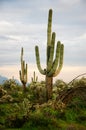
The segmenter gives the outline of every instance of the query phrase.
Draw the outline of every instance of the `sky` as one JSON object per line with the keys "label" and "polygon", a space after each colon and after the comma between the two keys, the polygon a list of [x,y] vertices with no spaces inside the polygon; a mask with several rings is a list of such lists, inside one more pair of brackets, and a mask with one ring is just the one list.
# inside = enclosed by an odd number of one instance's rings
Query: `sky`
{"label": "sky", "polygon": [[26,62],[28,65],[28,81],[31,81],[31,78],[33,75],[34,70],[38,76],[39,81],[40,80],[44,80],[45,76],[41,75],[38,70],[37,68],[35,54],[35,46],[38,45],[40,53],[40,57],[42,68],[45,68],[46,64],[46,51],[47,35],[47,31],[48,13],[49,9],[52,9],[53,11],[52,32],[56,32],[56,42],[61,41],[64,45],[64,62],[63,67],[59,75],[55,78],[53,79],[61,79],[67,82],[71,81],[72,79],[78,75],[86,72],[86,0],[52,0],[33,0],[0,0],[0,74],[9,78],[15,77],[15,78],[19,79],[19,71],[21,67],[20,64],[20,59],[21,47],[25,48],[24,49],[24,58]]}

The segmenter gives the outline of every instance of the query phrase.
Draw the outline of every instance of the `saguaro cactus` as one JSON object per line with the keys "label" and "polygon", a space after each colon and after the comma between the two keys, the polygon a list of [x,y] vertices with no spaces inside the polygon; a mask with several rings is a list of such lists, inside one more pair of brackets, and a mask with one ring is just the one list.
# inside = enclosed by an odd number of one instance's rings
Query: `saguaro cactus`
{"label": "saguaro cactus", "polygon": [[51,98],[52,96],[52,89],[53,77],[57,76],[60,72],[60,71],[62,68],[63,64],[63,60],[64,46],[60,41],[57,42],[56,51],[55,59],[54,56],[55,40],[56,35],[55,32],[52,32],[52,9],[49,10],[48,21],[47,36],[47,49],[46,49],[47,51],[46,56],[47,54],[46,67],[47,68],[43,69],[41,68],[40,61],[39,50],[38,46],[35,46],[36,61],[38,69],[39,70],[41,74],[46,75],[46,88],[47,96],[47,100]]}
{"label": "saguaro cactus", "polygon": [[26,90],[27,77],[27,70],[28,68],[26,63],[25,65],[25,61],[23,59],[23,55],[24,51],[23,53],[23,48],[21,48],[21,70],[19,71],[20,77],[20,79],[23,85],[23,89]]}
{"label": "saguaro cactus", "polygon": [[33,77],[30,79],[32,79],[32,83],[36,83],[38,80],[38,75],[37,77],[34,70]]}

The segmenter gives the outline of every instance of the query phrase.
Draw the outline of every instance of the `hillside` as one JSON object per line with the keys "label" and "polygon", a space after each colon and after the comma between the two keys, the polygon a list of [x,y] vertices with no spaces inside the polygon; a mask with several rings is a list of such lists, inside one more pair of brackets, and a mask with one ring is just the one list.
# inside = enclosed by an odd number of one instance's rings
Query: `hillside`
{"label": "hillside", "polygon": [[8,80],[8,78],[4,76],[1,76],[0,74],[0,84],[3,84],[5,80]]}
{"label": "hillside", "polygon": [[[7,80],[9,80],[7,77],[3,76],[0,75],[0,84],[2,84]],[[14,79],[16,83],[20,84],[19,80],[15,79]]]}

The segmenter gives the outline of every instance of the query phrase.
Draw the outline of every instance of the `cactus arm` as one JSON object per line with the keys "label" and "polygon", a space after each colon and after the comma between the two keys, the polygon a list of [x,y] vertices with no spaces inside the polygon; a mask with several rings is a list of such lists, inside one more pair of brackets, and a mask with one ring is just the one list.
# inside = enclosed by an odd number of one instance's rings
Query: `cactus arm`
{"label": "cactus arm", "polygon": [[35,49],[36,61],[38,69],[41,74],[45,75],[46,73],[41,67],[40,63],[39,50],[38,46],[36,46]]}
{"label": "cactus arm", "polygon": [[22,61],[21,71],[19,71],[20,75],[20,78],[21,82],[26,83],[27,81],[27,63],[25,67],[25,61]]}
{"label": "cactus arm", "polygon": [[38,80],[38,76],[36,76],[36,83]]}
{"label": "cactus arm", "polygon": [[21,61],[23,62],[22,65],[22,80],[24,80],[25,68],[25,61]]}
{"label": "cactus arm", "polygon": [[32,82],[32,83],[36,83],[38,80],[38,75],[37,77],[34,70],[33,77],[31,78]]}
{"label": "cactus arm", "polygon": [[28,65],[26,63],[25,74],[25,79],[24,79],[27,84],[28,79],[27,68],[28,70]]}
{"label": "cactus arm", "polygon": [[59,42],[57,42],[56,54],[55,59],[53,63],[52,67],[49,73],[48,74],[49,78],[51,75],[52,77],[55,72],[57,68],[59,60],[60,53],[60,49],[61,43]]}
{"label": "cactus arm", "polygon": [[23,46],[21,49],[21,69],[20,76],[22,81],[24,78],[24,66],[25,62],[24,64],[25,61],[23,61]]}
{"label": "cactus arm", "polygon": [[58,62],[60,62],[58,67],[56,71],[53,76],[53,77],[57,76],[60,72],[62,68],[63,64],[63,60],[64,50],[64,45],[62,43],[60,51],[60,61]]}
{"label": "cactus arm", "polygon": [[19,71],[20,79],[22,81],[21,71]]}
{"label": "cactus arm", "polygon": [[47,46],[51,45],[51,38],[52,26],[52,9],[49,10],[48,22],[47,35]]}
{"label": "cactus arm", "polygon": [[34,72],[34,76],[33,74],[34,78],[33,78],[35,82],[35,70]]}
{"label": "cactus arm", "polygon": [[34,70],[34,82],[37,82],[38,78],[38,75],[37,77]]}
{"label": "cactus arm", "polygon": [[47,70],[48,68],[48,63],[50,55],[51,42],[52,29],[52,9],[50,9],[49,12],[48,18],[48,22],[47,35]]}
{"label": "cactus arm", "polygon": [[54,51],[55,45],[55,32],[52,33],[51,48],[50,51],[50,56],[48,62],[48,66],[47,71],[49,72],[51,69],[53,62]]}
{"label": "cactus arm", "polygon": [[23,46],[21,49],[21,63],[22,65],[23,57]]}
{"label": "cactus arm", "polygon": [[34,70],[33,77],[33,82],[37,81],[36,80],[35,72]]}

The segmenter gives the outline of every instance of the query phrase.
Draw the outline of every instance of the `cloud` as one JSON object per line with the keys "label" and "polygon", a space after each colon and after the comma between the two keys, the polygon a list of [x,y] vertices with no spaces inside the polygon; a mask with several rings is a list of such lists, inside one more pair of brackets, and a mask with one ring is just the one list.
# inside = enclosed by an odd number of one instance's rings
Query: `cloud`
{"label": "cloud", "polygon": [[[54,80],[58,79],[62,79],[66,82],[70,82],[71,81],[77,76],[81,74],[85,73],[86,67],[86,66],[73,66],[69,65],[71,66],[63,66],[63,67],[60,73]],[[81,78],[81,77],[80,76],[80,78]]]}
{"label": "cloud", "polygon": [[[85,58],[86,52],[86,28],[85,30],[86,24],[86,16],[85,14],[86,10],[85,5],[85,1],[83,0],[76,0],[72,1],[64,0],[55,0],[53,1],[49,0],[45,1],[36,0],[32,1],[24,0],[14,0],[16,1],[8,0],[2,0],[0,3],[1,8],[0,9],[0,62],[0,66],[9,65],[20,65],[20,55],[21,47],[24,47],[24,56],[27,63],[30,64],[36,65],[35,54],[35,45],[39,45],[41,64],[47,65],[46,64],[46,53],[47,33],[47,26],[48,12],[49,8],[53,8],[53,23],[52,30],[56,32],[56,43],[59,39],[62,43],[64,43],[65,48],[64,57],[64,65],[67,66],[67,65],[72,66],[86,66],[86,62]],[[34,67],[30,70],[33,71]]]}
{"label": "cloud", "polygon": [[[84,66],[85,67],[81,66],[63,66],[63,67],[60,73],[57,77],[54,78],[54,82],[58,79],[65,80],[63,81],[68,82],[72,81],[72,79],[73,79],[77,76],[81,74],[85,73],[86,67]],[[20,81],[19,75],[20,65],[3,65],[5,66],[1,66],[0,69],[0,75],[7,76],[5,77],[12,78],[13,77],[19,80]],[[38,81],[40,81],[45,80],[45,76],[41,74],[40,73],[37,68],[37,66],[32,64],[29,64],[28,67],[28,82],[31,82],[31,77],[33,77],[33,73],[35,70],[37,77],[38,75]]]}
{"label": "cloud", "polygon": [[79,37],[77,38],[80,40],[86,40],[86,33],[84,33]]}

